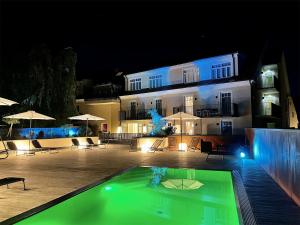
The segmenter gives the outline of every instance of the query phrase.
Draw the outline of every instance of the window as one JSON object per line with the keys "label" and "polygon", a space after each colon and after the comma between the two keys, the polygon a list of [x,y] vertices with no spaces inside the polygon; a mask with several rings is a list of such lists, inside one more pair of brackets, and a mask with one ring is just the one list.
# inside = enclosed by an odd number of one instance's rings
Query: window
{"label": "window", "polygon": [[162,86],[162,75],[158,75],[154,76],[150,76],[149,79],[149,87],[152,88],[157,88]]}
{"label": "window", "polygon": [[212,65],[211,72],[211,78],[214,79],[224,78],[232,76],[231,73],[231,63],[224,63],[222,64]]}
{"label": "window", "polygon": [[232,121],[221,121],[221,134],[224,135],[232,135]]}
{"label": "window", "polygon": [[131,79],[130,82],[130,89],[131,91],[140,90],[141,88],[141,78],[136,78],[138,79]]}

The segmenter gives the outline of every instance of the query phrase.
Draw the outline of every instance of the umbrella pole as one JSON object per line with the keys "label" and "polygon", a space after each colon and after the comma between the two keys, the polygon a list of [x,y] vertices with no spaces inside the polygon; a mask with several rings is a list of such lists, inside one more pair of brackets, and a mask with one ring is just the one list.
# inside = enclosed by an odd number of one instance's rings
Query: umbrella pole
{"label": "umbrella pole", "polygon": [[30,119],[30,123],[29,136],[29,149],[28,149],[30,152],[30,148],[31,134],[31,129],[32,123],[32,119]]}
{"label": "umbrella pole", "polygon": [[[180,131],[181,135],[181,148],[182,148],[182,121],[181,112],[180,115],[180,125],[181,133]],[[181,150],[183,149],[181,149],[179,149]]]}
{"label": "umbrella pole", "polygon": [[88,128],[88,120],[87,118],[86,125],[86,136],[87,138]]}

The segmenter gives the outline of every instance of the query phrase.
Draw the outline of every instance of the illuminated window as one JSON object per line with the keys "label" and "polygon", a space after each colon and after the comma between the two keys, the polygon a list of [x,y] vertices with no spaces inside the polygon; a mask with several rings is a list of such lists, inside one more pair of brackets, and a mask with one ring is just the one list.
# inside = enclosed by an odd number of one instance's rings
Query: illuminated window
{"label": "illuminated window", "polygon": [[140,90],[141,88],[141,78],[136,78],[138,79],[131,79],[130,82],[130,89],[131,91]]}
{"label": "illuminated window", "polygon": [[154,76],[150,76],[149,79],[149,87],[152,88],[157,88],[162,86],[162,75],[158,75]]}
{"label": "illuminated window", "polygon": [[214,79],[225,78],[233,76],[231,74],[231,63],[224,63],[222,64],[212,65],[211,72],[211,78]]}

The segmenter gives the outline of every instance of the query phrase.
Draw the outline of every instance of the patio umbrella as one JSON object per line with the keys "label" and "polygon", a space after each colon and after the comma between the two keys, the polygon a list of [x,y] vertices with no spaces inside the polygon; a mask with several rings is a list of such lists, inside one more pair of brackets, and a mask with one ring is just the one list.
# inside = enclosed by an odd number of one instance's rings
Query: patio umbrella
{"label": "patio umbrella", "polygon": [[19,104],[17,102],[3,98],[0,97],[0,106],[10,106],[14,104]]}
{"label": "patio umbrella", "polygon": [[30,150],[31,133],[32,120],[55,120],[54,118],[38,113],[34,111],[27,111],[25,112],[12,115],[6,116],[3,118],[14,119],[19,119],[30,120],[29,139],[29,148]]}
{"label": "patio umbrella", "polygon": [[180,120],[180,128],[181,140],[181,144],[182,142],[182,120],[195,120],[200,119],[200,117],[194,116],[190,114],[182,112],[178,112],[178,113],[165,117],[162,119],[169,120]]}
{"label": "patio umbrella", "polygon": [[170,189],[188,190],[192,190],[197,189],[204,185],[200,182],[196,180],[188,179],[169,179],[163,182],[162,183],[163,186]]}
{"label": "patio umbrella", "polygon": [[88,122],[89,120],[94,121],[101,121],[106,119],[99,117],[88,114],[83,114],[85,115],[82,115],[70,117],[67,119],[74,120],[79,120],[86,121],[86,135],[87,137],[88,127]]}

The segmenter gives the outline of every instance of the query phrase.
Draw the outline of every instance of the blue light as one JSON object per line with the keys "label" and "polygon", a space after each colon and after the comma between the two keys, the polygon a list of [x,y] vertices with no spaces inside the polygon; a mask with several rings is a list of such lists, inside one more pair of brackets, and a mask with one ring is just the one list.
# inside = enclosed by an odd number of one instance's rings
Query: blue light
{"label": "blue light", "polygon": [[247,155],[243,152],[240,152],[240,156],[241,158],[245,158],[246,156]]}
{"label": "blue light", "polygon": [[112,188],[110,186],[106,186],[105,189],[107,191],[111,190]]}

